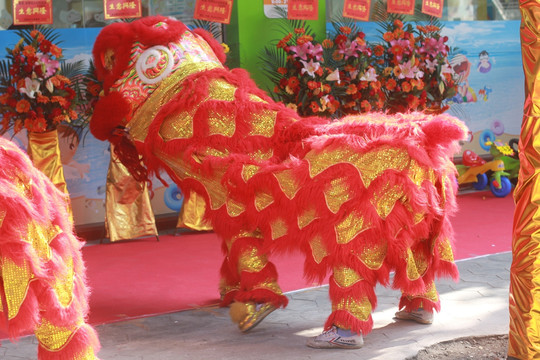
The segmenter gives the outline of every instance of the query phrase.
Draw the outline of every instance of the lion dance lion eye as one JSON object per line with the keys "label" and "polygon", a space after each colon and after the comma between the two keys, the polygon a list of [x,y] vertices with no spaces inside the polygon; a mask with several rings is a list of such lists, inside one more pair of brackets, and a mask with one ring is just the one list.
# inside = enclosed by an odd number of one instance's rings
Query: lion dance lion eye
{"label": "lion dance lion eye", "polygon": [[137,74],[141,80],[143,82],[147,84],[154,84],[159,82],[168,76],[169,76],[172,71],[174,63],[174,57],[170,50],[166,46],[157,45],[145,50],[139,57],[136,63],[136,68]]}
{"label": "lion dance lion eye", "polygon": [[107,49],[102,55],[102,61],[103,67],[109,71],[112,71],[115,61],[115,56],[114,49]]}

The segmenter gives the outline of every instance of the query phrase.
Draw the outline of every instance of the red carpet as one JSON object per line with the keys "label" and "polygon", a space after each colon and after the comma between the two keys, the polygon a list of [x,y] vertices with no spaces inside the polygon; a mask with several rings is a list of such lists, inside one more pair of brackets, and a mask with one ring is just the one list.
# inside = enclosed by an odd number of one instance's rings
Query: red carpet
{"label": "red carpet", "polygon": [[[90,321],[93,325],[133,318],[178,311],[218,303],[218,291],[219,271],[222,257],[218,237],[213,233],[196,233],[177,236],[160,236],[159,242],[152,238],[108,244],[85,246],[84,255],[87,266],[89,282],[92,288]],[[512,197],[497,198],[488,192],[476,192],[458,196],[459,212],[453,220],[456,237],[456,259],[460,260],[490,254],[511,251],[511,235],[514,206]],[[303,258],[298,253],[271,259],[276,263],[280,276],[280,284],[285,292],[317,285],[306,283],[302,276]]]}

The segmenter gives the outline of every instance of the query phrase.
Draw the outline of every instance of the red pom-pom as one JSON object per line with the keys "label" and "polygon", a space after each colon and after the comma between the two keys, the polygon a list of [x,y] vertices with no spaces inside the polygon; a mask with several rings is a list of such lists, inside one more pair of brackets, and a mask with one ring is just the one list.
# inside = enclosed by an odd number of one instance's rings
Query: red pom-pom
{"label": "red pom-pom", "polygon": [[99,140],[105,141],[111,137],[113,130],[119,126],[123,126],[128,122],[128,118],[131,112],[131,106],[127,99],[125,99],[119,92],[112,92],[107,95],[99,99],[95,106],[92,118],[90,122],[90,132]]}

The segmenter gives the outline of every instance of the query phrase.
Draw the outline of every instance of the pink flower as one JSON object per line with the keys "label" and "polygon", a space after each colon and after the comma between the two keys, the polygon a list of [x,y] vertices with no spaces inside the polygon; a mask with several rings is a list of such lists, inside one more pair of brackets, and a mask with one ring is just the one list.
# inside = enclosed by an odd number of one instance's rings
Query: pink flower
{"label": "pink flower", "polygon": [[50,77],[55,74],[58,69],[60,65],[58,61],[54,60],[52,60],[49,56],[44,54],[38,53],[38,62],[42,67],[43,73],[45,77],[46,78]]}
{"label": "pink flower", "polygon": [[362,81],[376,81],[377,79],[377,75],[375,69],[372,67],[370,67],[362,76],[360,79]]}
{"label": "pink flower", "polygon": [[414,63],[413,59],[412,59],[407,62],[399,65],[401,72],[398,77],[399,79],[408,78],[412,79],[414,78],[419,79],[423,77],[424,73],[418,69],[418,67],[414,65]]}
{"label": "pink flower", "polygon": [[419,50],[420,53],[425,53],[434,57],[440,54],[444,56],[448,55],[447,54],[447,51],[444,39],[445,38],[441,37],[437,40],[433,38],[427,38],[422,46]]}
{"label": "pink flower", "polygon": [[359,44],[356,40],[352,41],[348,41],[339,43],[338,48],[339,48],[338,52],[341,54],[344,54],[345,60],[352,56],[356,58],[358,57],[359,53],[366,51],[366,46],[364,45]]}
{"label": "pink flower", "polygon": [[304,66],[305,67],[301,69],[301,74],[303,74],[307,72],[311,77],[315,77],[315,72],[320,68],[320,64],[317,62],[315,62],[314,64],[313,59],[308,62],[301,60],[300,61]]}

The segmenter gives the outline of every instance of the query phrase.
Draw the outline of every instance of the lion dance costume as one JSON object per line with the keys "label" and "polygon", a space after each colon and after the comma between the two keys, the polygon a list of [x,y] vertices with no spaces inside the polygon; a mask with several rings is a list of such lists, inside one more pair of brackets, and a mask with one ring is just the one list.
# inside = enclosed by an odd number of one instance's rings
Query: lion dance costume
{"label": "lion dance costume", "polygon": [[80,250],[83,244],[74,234],[66,195],[58,190],[48,178],[33,166],[28,156],[9,140],[0,137],[0,271],[2,279],[0,290],[0,328],[8,333],[12,340],[33,330],[38,341],[38,359],[43,360],[94,360],[100,345],[95,331],[86,321],[88,309],[88,291],[84,274],[85,270]]}
{"label": "lion dance costume", "polygon": [[463,124],[449,115],[431,116],[422,114],[353,116],[334,122],[319,117],[301,118],[293,111],[269,98],[242,69],[229,70],[223,64],[225,57],[220,45],[205,31],[198,29],[191,31],[181,22],[162,17],[148,17],[129,23],[116,23],[104,27],[96,39],[93,54],[98,76],[103,81],[105,93],[96,105],[90,128],[96,138],[110,141],[124,153],[119,155],[136,176],[144,179],[146,169],[153,175],[165,170],[185,195],[193,191],[204,196],[207,203],[206,216],[221,239],[225,258],[221,267],[223,304],[243,304],[244,312],[234,318],[244,332],[254,326],[268,309],[286,306],[287,301],[278,284],[276,268],[267,256],[274,252],[299,250],[305,255],[305,277],[321,281],[331,272],[329,292],[333,308],[325,327],[337,326],[366,334],[372,330],[371,312],[376,305],[375,284],[390,284],[390,271],[395,271],[393,286],[403,291],[400,307],[413,309],[421,305],[428,310],[439,310],[439,300],[433,279],[443,275],[456,278],[458,274],[453,258],[452,231],[449,216],[455,208],[455,169],[450,158],[457,149],[466,129]]}

